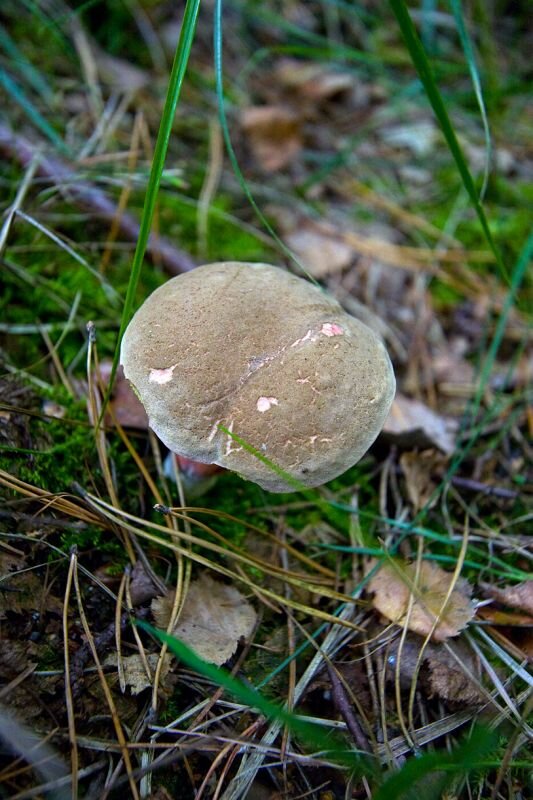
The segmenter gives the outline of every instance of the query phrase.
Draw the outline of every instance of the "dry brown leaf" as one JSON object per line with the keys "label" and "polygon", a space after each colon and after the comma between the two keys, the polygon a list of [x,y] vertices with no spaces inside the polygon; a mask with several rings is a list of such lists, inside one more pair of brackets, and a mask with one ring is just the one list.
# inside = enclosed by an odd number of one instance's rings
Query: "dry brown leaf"
{"label": "dry brown leaf", "polygon": [[[234,654],[241,639],[249,638],[256,623],[256,612],[239,591],[234,587],[214,580],[207,574],[202,574],[199,578],[191,583],[180,617],[173,631],[174,635],[190,647],[204,660],[219,665],[223,664]],[[160,628],[167,629],[174,598],[174,593],[170,593],[165,596],[156,599],[151,603],[156,625]]]}
{"label": "dry brown leaf", "polygon": [[533,615],[533,580],[529,580],[516,585],[502,588],[489,584],[482,584],[482,588],[485,594],[504,605],[525,612],[530,615]]}
{"label": "dry brown leaf", "polygon": [[423,403],[406,397],[398,393],[396,396],[385,424],[382,433],[401,447],[416,447],[423,448],[436,447],[443,452],[449,455],[455,450],[455,436],[458,425],[456,420],[439,415]]}
{"label": "dry brown leaf", "polygon": [[[475,607],[471,599],[469,584],[463,579],[458,580],[445,606],[452,575],[430,562],[422,562],[417,576],[417,565],[397,560],[384,564],[368,583],[368,591],[374,594],[373,605],[381,614],[393,622],[423,636],[428,635],[434,626],[435,620],[439,620],[432,634],[432,640],[439,641],[458,635],[473,617],[475,612]],[[407,615],[411,593],[414,597],[408,618]],[[372,560],[369,566],[370,570],[377,561]]]}
{"label": "dry brown leaf", "polygon": [[[481,671],[479,662],[470,648],[461,640],[451,643],[447,647],[440,644],[430,644],[425,647],[420,665],[420,652],[423,642],[420,638],[412,634],[408,634],[400,650],[398,638],[387,649],[386,676],[388,681],[394,681],[398,669],[401,689],[410,690],[414,674],[418,670],[420,688],[427,697],[437,697],[451,702],[471,705],[483,702],[484,696],[479,687],[481,680]],[[450,650],[458,657],[453,655]]]}
{"label": "dry brown leaf", "polygon": [[428,669],[428,686],[430,693],[430,697],[436,696],[446,701],[468,705],[476,705],[484,702],[485,697],[474,681],[481,681],[481,672],[479,663],[472,652],[462,641],[453,644],[453,649],[459,661],[449,652],[441,646],[429,646],[426,653],[426,661]]}
{"label": "dry brown leaf", "polygon": [[335,71],[322,64],[311,62],[304,62],[293,59],[283,59],[276,70],[276,76],[281,84],[285,88],[297,93],[302,99],[317,102],[327,101],[341,94],[345,94],[355,89],[357,79],[353,74]]}
{"label": "dry brown leaf", "polygon": [[355,250],[344,241],[340,235],[335,235],[335,230],[327,231],[321,226],[317,225],[309,220],[285,235],[285,242],[293,250],[309,273],[317,278],[323,278],[329,275],[334,274],[348,267],[353,261],[355,257]]}
{"label": "dry brown leaf", "polygon": [[299,117],[291,110],[283,106],[269,106],[251,107],[243,111],[241,118],[241,124],[251,151],[262,170],[269,172],[277,171],[290,164],[300,151],[302,144]]}
{"label": "dry brown leaf", "polygon": [[[119,366],[116,373],[110,404],[112,408],[114,418],[122,427],[148,430],[148,418],[145,409],[133,390],[130,383],[124,378],[123,367]],[[112,361],[103,361],[100,366],[100,375],[105,388],[108,386],[112,365]],[[111,414],[106,414],[106,424],[112,424],[113,419]]]}
{"label": "dry brown leaf", "polygon": [[[146,689],[153,687],[153,681],[147,674],[140,656],[137,652],[133,654],[122,658],[122,664],[126,686],[130,688],[131,694],[135,696],[139,694]],[[171,667],[172,657],[168,652],[164,657],[163,664],[160,674],[159,683],[160,688],[165,690],[168,676]],[[159,653],[149,653],[147,656],[147,661],[153,677],[157,665]],[[118,661],[116,651],[107,656],[104,662],[105,665],[116,666]]]}
{"label": "dry brown leaf", "polygon": [[152,599],[158,595],[159,591],[147,571],[141,560],[138,560],[134,566],[131,575],[130,592],[132,605],[135,606],[141,605]]}
{"label": "dry brown leaf", "polygon": [[422,507],[432,508],[438,500],[438,496],[435,492],[438,483],[434,478],[442,473],[447,459],[440,453],[432,448],[421,453],[409,451],[402,454],[400,458],[400,464],[406,480],[407,493],[415,511],[419,511]]}
{"label": "dry brown leaf", "polygon": [[[59,598],[47,591],[46,596],[42,595],[47,588],[40,570],[33,571],[22,566],[17,570],[6,569],[5,573],[1,571],[2,563],[0,563],[0,574],[3,578],[2,585],[4,591],[0,592],[0,619],[4,618],[7,611],[17,614],[23,614],[33,610],[40,611],[43,607],[46,611],[61,615],[63,610],[63,604]],[[4,564],[10,563],[14,566],[16,562],[10,561],[11,556],[7,554],[4,558]]]}

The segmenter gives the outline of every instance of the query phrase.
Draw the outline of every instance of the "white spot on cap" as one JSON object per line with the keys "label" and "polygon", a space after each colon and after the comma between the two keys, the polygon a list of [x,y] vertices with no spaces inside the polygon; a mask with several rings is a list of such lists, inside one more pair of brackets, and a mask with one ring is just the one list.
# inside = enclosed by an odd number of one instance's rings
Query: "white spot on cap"
{"label": "white spot on cap", "polygon": [[321,328],[320,333],[328,337],[336,336],[344,334],[344,330],[341,326],[336,323],[324,323]]}
{"label": "white spot on cap", "polygon": [[258,398],[256,406],[258,411],[261,413],[268,411],[272,406],[279,406],[278,398],[262,396]]}
{"label": "white spot on cap", "polygon": [[213,425],[207,439],[208,442],[212,442],[219,429],[219,425],[222,420],[218,419]]}
{"label": "white spot on cap", "polygon": [[167,383],[172,380],[174,370],[178,364],[174,364],[174,365],[168,368],[160,369],[151,369],[149,375],[149,381],[162,385]]}

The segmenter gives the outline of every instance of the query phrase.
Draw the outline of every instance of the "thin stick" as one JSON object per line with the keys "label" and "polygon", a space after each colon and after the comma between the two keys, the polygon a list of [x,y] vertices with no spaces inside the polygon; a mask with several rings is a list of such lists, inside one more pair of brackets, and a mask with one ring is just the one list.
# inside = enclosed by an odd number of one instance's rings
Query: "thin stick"
{"label": "thin stick", "polygon": [[[104,192],[85,181],[80,180],[79,174],[59,159],[42,155],[36,169],[38,175],[57,186],[62,188],[81,206],[100,219],[111,223],[118,217],[120,233],[129,241],[137,241],[139,233],[139,222],[130,214],[124,213],[117,217],[117,205]],[[152,234],[148,240],[147,253],[151,260],[160,259],[161,263],[170,274],[178,274],[192,270],[196,265],[190,255],[178,249],[168,239]],[[6,126],[0,123],[0,153],[17,161],[25,168],[31,164],[35,153],[35,145]]]}
{"label": "thin stick", "polygon": [[128,777],[133,800],[140,800],[136,784],[133,775],[132,765],[126,741],[118,715],[111,691],[107,682],[105,676],[88,623],[83,605],[76,566],[77,559],[74,552],[73,559],[75,563],[73,569],[74,583],[76,594],[80,619],[98,674],[105,697],[110,710],[113,723]]}
{"label": "thin stick", "polygon": [[65,591],[63,607],[63,639],[65,680],[65,704],[67,713],[69,738],[71,750],[71,761],[72,783],[71,789],[72,795],[72,799],[76,800],[78,793],[79,760],[77,744],[70,667],[69,637],[68,626],[68,615],[69,603],[72,586],[74,571],[76,565],[75,550],[71,555]]}

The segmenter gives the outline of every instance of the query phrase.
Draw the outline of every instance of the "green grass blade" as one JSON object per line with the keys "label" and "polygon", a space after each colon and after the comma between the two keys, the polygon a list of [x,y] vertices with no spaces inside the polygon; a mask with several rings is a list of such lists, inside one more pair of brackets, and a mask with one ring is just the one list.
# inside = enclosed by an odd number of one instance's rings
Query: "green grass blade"
{"label": "green grass blade", "polygon": [[294,491],[301,491],[311,500],[315,500],[315,494],[311,492],[305,485],[285,470],[281,468],[244,439],[231,431],[223,425],[219,423],[218,429],[230,438],[247,452],[256,458],[278,476],[284,480],[291,486]]}
{"label": "green grass blade", "polygon": [[[388,778],[373,796],[373,800],[385,800],[414,798],[431,800],[443,796],[443,792],[457,774],[465,774],[475,768],[475,764],[493,750],[497,743],[496,735],[484,727],[475,727],[467,741],[454,748],[451,752],[440,750],[409,759],[403,767]],[[429,779],[433,774],[433,780]]]}
{"label": "green grass blade", "polygon": [[[156,142],[140,225],[140,229],[133,260],[118,336],[109,385],[111,389],[118,364],[122,337],[133,314],[137,287],[150,233],[174,118],[192,46],[200,4],[200,0],[187,0],[181,31],[171,72],[167,94]],[[103,407],[104,411],[108,400],[107,395]]]}
{"label": "green grass blade", "polygon": [[427,96],[442,130],[451,153],[455,161],[463,183],[478,217],[479,221],[488,244],[494,255],[502,277],[507,281],[507,273],[499,251],[493,239],[485,213],[480,201],[476,187],[438,87],[430,64],[412,21],[404,0],[388,0],[396,17],[404,40]]}
{"label": "green grass blade", "polygon": [[[180,640],[162,631],[156,629],[144,621],[135,620],[135,624],[166,644],[174,655],[188,667],[202,675],[224,689],[241,703],[262,713],[268,720],[280,723],[285,726],[304,743],[322,756],[350,769],[352,774],[365,775],[379,782],[380,770],[374,758],[348,749],[345,741],[333,732],[325,733],[321,725],[305,720],[270,701],[254,688],[237,679],[225,670],[206,662]],[[435,797],[434,784],[428,782],[428,777],[434,772],[442,788],[450,783],[456,774],[468,772],[472,765],[486,756],[496,745],[496,735],[483,728],[475,728],[468,740],[450,752],[430,753],[408,760],[402,769],[389,776],[374,795],[375,800],[397,800],[411,796],[407,792],[419,781],[423,779],[425,784],[416,786],[417,798],[424,800]]]}
{"label": "green grass blade", "polygon": [[54,94],[40,72],[33,67],[24,54],[17,45],[4,27],[0,24],[0,46],[9,58],[11,62],[18,70],[20,74],[33,89],[38,92],[46,103],[51,104],[54,102]]}
{"label": "green grass blade", "polygon": [[370,756],[362,755],[350,749],[346,742],[333,732],[325,733],[324,728],[318,724],[309,722],[273,703],[251,686],[244,683],[231,675],[227,671],[205,661],[180,640],[137,619],[134,623],[166,644],[176,657],[190,668],[222,687],[240,702],[259,711],[269,720],[278,722],[289,728],[291,732],[322,755],[360,773],[369,774],[377,774],[375,764]]}
{"label": "green grass blade", "polygon": [[216,0],[214,11],[214,59],[217,101],[219,114],[219,119],[226,149],[234,172],[241,187],[254,211],[265,228],[283,253],[296,264],[300,271],[312,282],[316,285],[318,284],[295,255],[285,244],[277,234],[266,218],[256,202],[239,165],[231,140],[225,106],[223,83],[222,48],[222,0]]}
{"label": "green grass blade", "polygon": [[63,154],[70,154],[60,135],[56,131],[37,109],[21,88],[10,75],[0,68],[0,85],[11,97],[15,103],[19,105],[37,129],[41,131],[50,142]]}
{"label": "green grass blade", "polygon": [[489,173],[492,156],[492,142],[486,108],[479,73],[477,66],[472,42],[469,34],[464,22],[461,0],[450,0],[451,5],[458,32],[470,73],[483,125],[485,142],[485,162],[482,186],[480,192],[480,200],[483,200],[489,180]]}
{"label": "green grass blade", "polygon": [[[475,419],[480,407],[484,392],[496,361],[496,357],[503,339],[510,312],[514,305],[520,287],[525,278],[533,256],[533,230],[532,230],[521,252],[511,275],[511,283],[486,356],[482,366],[476,392],[466,412],[470,419]],[[478,425],[474,430],[471,437],[454,457],[443,480],[448,481],[455,473],[477,439],[481,429]]]}

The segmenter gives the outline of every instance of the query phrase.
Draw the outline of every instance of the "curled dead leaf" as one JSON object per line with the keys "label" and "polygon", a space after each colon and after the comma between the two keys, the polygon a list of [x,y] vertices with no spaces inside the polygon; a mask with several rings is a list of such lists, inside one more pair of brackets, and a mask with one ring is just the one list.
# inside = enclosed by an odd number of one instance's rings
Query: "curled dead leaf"
{"label": "curled dead leaf", "polygon": [[329,275],[338,273],[348,267],[353,261],[355,257],[355,250],[343,240],[342,235],[332,227],[321,226],[310,221],[304,223],[287,234],[285,238],[286,244],[294,251],[308,271],[316,278],[323,278]]}
{"label": "curled dead leaf", "polygon": [[282,59],[276,70],[276,76],[281,85],[286,89],[295,93],[299,99],[320,103],[353,91],[358,80],[353,73],[334,71],[331,66],[314,62],[306,62],[293,59]]}
{"label": "curled dead leaf", "polygon": [[[116,373],[113,388],[113,392],[110,404],[114,415],[106,413],[105,423],[111,425],[114,418],[122,427],[148,430],[148,418],[145,409],[132,388],[130,383],[124,376],[123,367],[119,366]],[[106,390],[108,385],[112,367],[112,361],[103,361],[100,366],[100,376]]]}
{"label": "curled dead leaf", "polygon": [[[151,674],[148,674],[140,655],[137,652],[129,656],[123,657],[121,661],[125,684],[129,688],[132,695],[137,695],[146,689],[153,687],[153,680],[159,656],[159,653],[151,653],[147,654],[147,658],[148,668]],[[164,692],[169,691],[172,687],[172,681],[169,681],[169,675],[171,667],[172,657],[168,652],[164,657],[162,667],[159,678],[159,688]],[[104,662],[105,665],[113,666],[117,666],[118,660],[116,651],[108,655]]]}
{"label": "curled dead leaf", "polygon": [[[371,579],[368,585],[368,591],[374,595],[372,602],[375,608],[384,616],[395,623],[419,634],[425,636],[432,632],[432,640],[441,641],[459,634],[473,618],[475,611],[475,606],[472,600],[469,584],[463,579],[459,579],[448,597],[452,575],[430,562],[422,562],[417,569],[417,565],[398,560],[394,560],[383,565]],[[370,561],[368,571],[378,563],[374,560]]]}
{"label": "curled dead leaf", "polygon": [[[236,587],[213,580],[208,574],[202,574],[199,578],[191,583],[178,621],[173,631],[174,635],[195,651],[198,656],[211,663],[222,665],[234,654],[240,641],[251,637],[256,621],[256,612]],[[167,629],[175,594],[171,592],[165,596],[157,598],[152,602],[152,609],[157,627]]]}
{"label": "curled dead leaf", "polygon": [[241,125],[252,153],[262,170],[269,172],[277,171],[285,167],[296,157],[302,146],[302,142],[299,117],[290,109],[283,106],[269,106],[251,107],[244,110],[241,117]]}
{"label": "curled dead leaf", "polygon": [[397,393],[382,432],[388,438],[401,447],[414,448],[412,447],[425,448],[436,447],[443,452],[449,455],[455,450],[455,436],[458,426],[457,421],[440,415],[418,400],[411,399]]}
{"label": "curled dead leaf", "polygon": [[484,701],[485,697],[480,687],[482,676],[479,660],[469,646],[461,640],[444,644],[427,644],[420,659],[420,653],[423,642],[420,638],[412,634],[408,634],[400,649],[400,639],[396,639],[386,650],[386,679],[394,682],[398,671],[401,689],[410,691],[413,678],[417,673],[420,690],[429,698],[436,697],[449,702],[471,705],[476,705]]}
{"label": "curled dead leaf", "polygon": [[416,512],[425,507],[432,508],[438,500],[438,495],[436,494],[437,482],[444,470],[447,458],[434,449],[429,449],[422,452],[411,451],[403,453],[400,458],[400,464],[406,480],[407,493]]}
{"label": "curled dead leaf", "polygon": [[533,580],[529,580],[518,584],[514,586],[504,587],[500,588],[491,584],[482,584],[482,589],[487,596],[491,597],[499,603],[512,608],[525,612],[530,615],[533,615]]}

